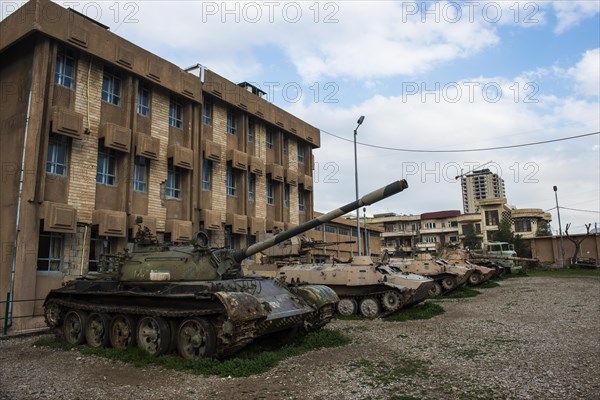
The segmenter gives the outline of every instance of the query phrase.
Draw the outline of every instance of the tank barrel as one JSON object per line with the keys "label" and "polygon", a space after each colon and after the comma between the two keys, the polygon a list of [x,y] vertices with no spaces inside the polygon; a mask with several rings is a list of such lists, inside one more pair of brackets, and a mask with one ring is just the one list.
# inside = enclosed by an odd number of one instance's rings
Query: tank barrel
{"label": "tank barrel", "polygon": [[277,234],[264,241],[252,245],[244,250],[236,251],[232,257],[239,263],[244,259],[275,245],[307,231],[357,209],[357,208],[375,203],[398,193],[409,187],[405,179],[394,182],[367,194],[356,200],[326,214],[320,216],[288,230]]}

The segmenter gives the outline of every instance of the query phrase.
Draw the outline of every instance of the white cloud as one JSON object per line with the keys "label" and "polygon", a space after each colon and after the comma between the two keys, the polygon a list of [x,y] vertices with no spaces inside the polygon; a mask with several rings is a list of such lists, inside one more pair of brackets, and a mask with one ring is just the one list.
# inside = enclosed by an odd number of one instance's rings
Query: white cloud
{"label": "white cloud", "polygon": [[586,51],[583,55],[582,59],[573,67],[568,70],[568,74],[574,79],[577,92],[585,95],[598,97],[600,94],[600,48]]}
{"label": "white cloud", "polygon": [[600,12],[600,2],[594,0],[590,1],[584,0],[586,1],[554,1],[552,5],[555,11],[558,22],[554,31],[558,34],[564,33],[566,31],[579,24],[584,19],[592,17]]}

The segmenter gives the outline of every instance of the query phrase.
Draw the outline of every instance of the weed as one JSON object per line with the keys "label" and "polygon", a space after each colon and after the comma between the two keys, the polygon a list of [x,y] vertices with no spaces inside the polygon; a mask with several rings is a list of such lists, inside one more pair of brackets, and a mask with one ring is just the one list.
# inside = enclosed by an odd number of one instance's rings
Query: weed
{"label": "weed", "polygon": [[368,385],[372,387],[381,386],[386,386],[397,382],[404,379],[408,379],[414,377],[421,377],[426,378],[430,375],[429,370],[430,361],[417,359],[403,358],[401,356],[393,366],[383,362],[376,363],[365,359],[361,359],[350,363],[350,368],[358,369],[369,378]]}
{"label": "weed", "polygon": [[352,341],[337,330],[324,329],[318,332],[311,333],[298,339],[296,343],[277,349],[258,352],[252,345],[232,358],[223,360],[206,359],[196,360],[186,360],[174,355],[168,355],[157,357],[152,357],[140,349],[136,348],[121,350],[110,348],[93,348],[82,346],[71,346],[61,341],[49,339],[39,339],[34,345],[63,350],[78,349],[82,354],[93,355],[125,362],[138,367],[154,365],[169,369],[186,371],[194,374],[206,376],[216,375],[222,377],[245,377],[262,373],[276,366],[281,360],[315,350],[326,348],[343,346],[348,344]]}
{"label": "weed", "polygon": [[427,301],[418,305],[416,305],[407,309],[404,309],[399,312],[388,317],[384,318],[384,321],[393,322],[399,322],[411,320],[418,320],[429,319],[441,314],[445,312],[442,306],[438,304],[431,302]]}
{"label": "weed", "polygon": [[480,293],[479,291],[466,287],[462,286],[464,287],[460,287],[449,293],[444,296],[443,299],[457,299],[475,297],[479,295]]}

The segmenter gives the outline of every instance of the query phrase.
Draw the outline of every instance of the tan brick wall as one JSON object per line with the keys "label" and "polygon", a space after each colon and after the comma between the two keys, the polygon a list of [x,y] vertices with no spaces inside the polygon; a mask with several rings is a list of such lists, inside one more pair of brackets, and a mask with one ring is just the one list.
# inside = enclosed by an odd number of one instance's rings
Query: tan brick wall
{"label": "tan brick wall", "polygon": [[[261,176],[256,176],[256,191],[255,195],[256,209],[256,217],[259,218],[266,219],[266,184],[266,172]],[[266,128],[264,124],[258,124],[256,131],[256,135],[255,139],[257,147],[256,155],[264,160],[266,157]]]}
{"label": "tan brick wall", "polygon": [[[81,275],[83,273],[87,272],[87,265],[89,258],[89,246],[91,233],[91,229],[88,227],[78,226],[76,234],[68,234],[64,235],[63,250],[63,264],[62,262],[63,272],[67,275]],[[82,256],[84,268],[82,269]]]}
{"label": "tan brick wall", "polygon": [[160,140],[160,149],[159,160],[151,160],[150,167],[148,192],[148,216],[156,218],[156,227],[157,231],[165,231],[166,208],[161,195],[161,185],[166,182],[168,165],[167,152],[169,136],[169,127],[168,123],[170,98],[168,92],[157,88],[152,92],[151,111],[152,125],[151,132],[151,136]]}
{"label": "tan brick wall", "polygon": [[[291,186],[290,195],[290,223],[295,224],[299,224],[299,212],[298,191],[298,187]],[[294,140],[290,140],[288,154],[289,152],[289,169],[298,172],[298,161],[297,142]]]}
{"label": "tan brick wall", "polygon": [[92,62],[89,78],[88,73],[90,59],[82,56],[78,61],[78,68],[76,82],[75,111],[83,115],[83,126],[90,129],[90,134],[83,134],[81,140],[73,140],[70,159],[69,186],[68,204],[73,205],[77,210],[79,222],[92,223],[92,214],[95,207],[97,154],[98,148],[98,129],[100,121],[101,105],[101,92],[103,71],[102,66]]}
{"label": "tan brick wall", "polygon": [[221,157],[221,162],[217,163],[213,163],[212,188],[212,209],[221,212],[221,216],[222,222],[225,222],[226,212],[226,166],[227,132],[226,134],[227,120],[227,109],[217,104],[215,104],[213,111],[213,141],[221,145],[222,152]]}

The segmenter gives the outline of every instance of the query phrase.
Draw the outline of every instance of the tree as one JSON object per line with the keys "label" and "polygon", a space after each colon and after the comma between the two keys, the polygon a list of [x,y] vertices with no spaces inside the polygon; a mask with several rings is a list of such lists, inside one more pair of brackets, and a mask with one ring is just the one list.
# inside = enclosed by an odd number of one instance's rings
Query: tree
{"label": "tree", "polygon": [[530,258],[532,257],[532,253],[531,248],[529,243],[524,240],[523,240],[521,235],[517,234],[518,235],[515,235],[513,240],[513,244],[515,251],[519,257],[523,257]]}
{"label": "tree", "polygon": [[547,236],[552,236],[552,233],[550,229],[549,225],[546,221],[540,220],[538,223],[538,227],[536,233],[536,237]]}
{"label": "tree", "polygon": [[475,249],[480,249],[482,243],[481,239],[477,236],[475,232],[475,228],[473,224],[468,224],[463,226],[463,232],[465,235],[462,241],[464,248]]}
{"label": "tree", "polygon": [[393,252],[394,257],[404,257],[405,253],[400,246],[395,246],[394,253]]}
{"label": "tree", "polygon": [[512,225],[510,220],[504,217],[503,217],[498,226],[498,230],[495,234],[495,240],[500,242],[504,242],[513,243],[514,241],[514,235],[512,229]]}
{"label": "tree", "polygon": [[573,238],[569,235],[568,231],[569,227],[570,229],[571,223],[566,224],[565,232],[568,240],[569,240],[575,245],[575,249],[574,254],[572,259],[572,263],[576,262],[577,259],[580,252],[581,243],[589,236],[590,232],[591,223],[585,225],[587,233],[584,237],[578,240],[577,240]]}

